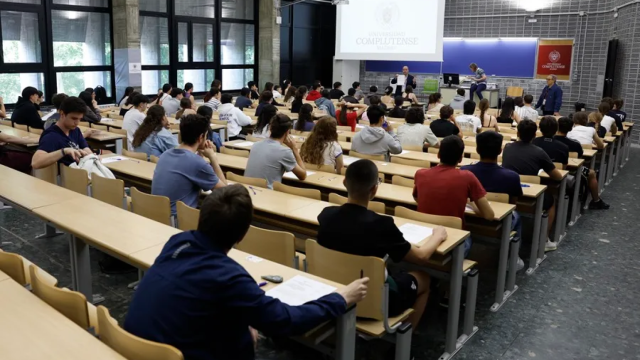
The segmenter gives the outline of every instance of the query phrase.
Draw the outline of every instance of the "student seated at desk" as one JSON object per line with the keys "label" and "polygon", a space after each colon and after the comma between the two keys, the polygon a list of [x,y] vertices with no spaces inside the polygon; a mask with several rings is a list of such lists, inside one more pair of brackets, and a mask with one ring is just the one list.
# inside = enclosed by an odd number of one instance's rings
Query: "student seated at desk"
{"label": "student seated at desk", "polygon": [[[257,84],[253,81],[249,81],[247,84],[247,85],[250,90],[250,95],[252,100],[259,100],[260,96],[260,95]],[[217,87],[221,89],[221,87],[219,86]]]}
{"label": "student seated at desk", "polygon": [[[319,227],[318,232],[318,244],[333,250],[360,256],[372,256],[384,259],[388,256],[395,262],[405,261],[418,265],[425,265],[437,248],[448,237],[444,227],[436,227],[431,237],[420,248],[407,242],[391,217],[381,215],[367,209],[369,201],[375,197],[378,189],[378,169],[372,161],[364,159],[355,162],[347,168],[344,184],[348,193],[348,201],[345,205],[325,208],[318,216]],[[408,319],[416,330],[428,300],[430,285],[429,275],[419,271],[406,272],[400,271],[386,275],[389,286],[389,300],[388,309],[390,317],[399,315],[411,307],[415,311]]]}
{"label": "student seated at desk", "polygon": [[328,321],[335,319],[366,296],[368,278],[358,279],[336,292],[299,306],[290,306],[266,295],[251,274],[229,256],[229,251],[244,238],[252,221],[253,215],[252,201],[247,188],[237,184],[213,192],[203,202],[197,231],[184,232],[171,237],[139,285],[130,305],[124,324],[125,330],[144,339],[171,345],[181,351],[185,359],[196,360],[254,360],[258,336],[257,330],[268,336],[288,336],[301,335]]}
{"label": "student seated at desk", "polygon": [[[490,130],[476,135],[477,151],[481,158],[479,163],[471,165],[463,166],[460,170],[466,170],[473,173],[487,192],[509,195],[509,202],[515,205],[518,198],[523,196],[523,192],[519,175],[513,171],[504,168],[498,164],[498,157],[502,152],[503,135]],[[519,214],[514,210],[512,213],[512,230],[517,232],[517,237],[522,238],[522,232]],[[518,258],[518,271],[522,269],[525,265],[522,259]]]}
{"label": "student seated at desk", "polygon": [[179,145],[175,136],[168,130],[169,126],[169,121],[162,106],[154,105],[147,111],[147,115],[145,119],[134,135],[133,145],[135,152],[145,153],[149,156],[153,155],[159,157],[166,151],[175,148]]}
{"label": "student seated at desk", "polygon": [[[554,139],[568,146],[569,152],[577,152],[579,157],[582,157],[584,152],[581,143],[566,136],[573,130],[574,122],[567,117],[563,117],[558,120],[558,129],[557,133],[554,137]],[[595,171],[583,166],[582,170],[583,184],[587,184],[592,196],[592,200],[589,206],[592,209],[608,209],[611,207],[602,200],[599,195],[599,191],[598,180]],[[574,113],[574,118],[578,117],[580,122],[587,122],[587,117],[586,113]],[[604,144],[593,131],[594,138],[593,139],[599,147],[604,147]],[[594,129],[583,127],[586,129]]]}
{"label": "student seated at desk", "polygon": [[524,105],[516,108],[516,114],[522,119],[526,119],[536,121],[539,116],[538,111],[534,108],[532,103],[535,98],[531,95],[525,95],[523,98]]}
{"label": "student seated at desk", "polygon": [[181,107],[180,101],[184,98],[183,94],[183,90],[179,88],[173,88],[170,94],[171,96],[163,101],[162,106],[165,110],[166,114],[169,116],[175,115]]}
{"label": "student seated at desk", "polygon": [[607,130],[603,127],[601,125],[603,118],[602,114],[598,112],[591,112],[588,116],[588,122],[586,126],[594,129],[595,133],[601,138],[605,138]]}
{"label": "student seated at desk", "polygon": [[439,139],[434,135],[429,126],[424,125],[425,115],[421,108],[413,107],[408,110],[405,119],[406,123],[400,126],[397,131],[399,140],[403,148],[419,146],[426,150],[429,147],[439,147]]}
{"label": "student seated at desk", "polygon": [[140,94],[139,92],[133,91],[127,98],[127,99],[122,107],[120,108],[119,115],[124,117],[128,111],[134,107],[132,102],[135,96]]}
{"label": "student seated at desk", "polygon": [[251,125],[252,121],[251,117],[247,115],[241,110],[236,107],[232,104],[232,94],[223,94],[221,98],[221,104],[218,109],[219,119],[227,122],[227,127],[228,135],[230,140],[237,140],[242,132],[243,131],[243,127]]}
{"label": "student seated at desk", "polygon": [[[456,217],[462,219],[464,228],[465,214],[468,198],[473,204],[474,211],[479,217],[493,221],[494,213],[486,197],[486,192],[478,180],[471,172],[457,169],[456,166],[463,160],[465,144],[459,136],[448,136],[440,144],[438,156],[440,164],[434,168],[418,170],[415,175],[415,184],[413,192],[413,197],[417,203],[419,212],[434,215]],[[467,238],[465,245],[465,257],[469,253],[472,242],[471,238]]]}
{"label": "student seated at desk", "polygon": [[[56,123],[45,130],[40,137],[38,149],[33,156],[32,165],[33,169],[40,169],[45,168],[55,163],[63,164],[68,166],[84,157],[93,153],[89,147],[82,132],[78,127],[80,122],[86,111],[86,105],[83,101],[76,97],[69,97],[63,101],[59,110],[60,114],[60,118]],[[90,130],[86,134],[90,136],[96,131]]]}
{"label": "student seated at desk", "polygon": [[331,100],[329,96],[329,91],[330,90],[326,89],[321,92],[322,97],[314,101],[319,111],[323,112],[327,115],[334,117],[336,116],[336,110],[335,106]]}
{"label": "student seated at desk", "polygon": [[364,116],[364,114],[367,109],[367,105],[361,104],[355,104],[342,101],[339,105],[340,109],[336,110],[335,118],[338,120],[339,126],[347,126],[351,127],[351,131],[355,133],[356,126],[358,123],[358,119]]}
{"label": "student seated at desk", "polygon": [[471,100],[466,100],[463,106],[464,110],[463,109],[464,115],[458,115],[455,119],[456,124],[461,131],[475,134],[480,133],[482,126],[480,119],[474,115],[475,110],[476,106],[475,102]]}
{"label": "student seated at desk", "polygon": [[342,83],[340,82],[336,82],[333,84],[333,88],[330,92],[330,98],[334,100],[338,100],[342,98],[345,94],[341,89],[342,85]]}
{"label": "student seated at desk", "polygon": [[613,101],[613,109],[611,112],[616,115],[617,115],[620,120],[620,123],[616,122],[618,126],[618,130],[622,131],[623,129],[624,131],[624,126],[621,124],[626,121],[627,115],[627,113],[621,110],[624,104],[624,100],[622,99],[617,99]]}
{"label": "student seated at desk", "polygon": [[167,83],[163,85],[162,89],[159,90],[158,95],[155,101],[154,102],[158,105],[162,105],[163,101],[164,101],[170,97],[171,89],[172,91],[172,85]]}
{"label": "student seated at desk", "polygon": [[101,113],[96,101],[92,98],[92,94],[86,91],[82,91],[78,97],[85,102],[86,106],[86,111],[85,115],[82,120],[84,122],[95,123],[99,123],[102,117]]}
{"label": "student seated at desk", "polygon": [[23,89],[21,96],[18,99],[11,117],[12,124],[26,125],[32,128],[38,129],[42,129],[44,124],[38,112],[36,105],[39,97],[37,88],[32,87],[27,87]]}
{"label": "student seated at desk", "polygon": [[122,127],[127,133],[128,150],[134,148],[132,144],[135,133],[139,127],[143,122],[146,116],[144,112],[146,111],[149,100],[146,96],[141,94],[138,94],[132,97],[131,104],[134,106],[126,114],[123,119],[123,123]]}
{"label": "student seated at desk", "polygon": [[[520,175],[533,176],[537,176],[541,170],[548,174],[551,179],[555,181],[561,181],[563,177],[559,170],[555,166],[545,151],[531,143],[536,136],[537,126],[535,122],[531,120],[523,120],[518,124],[517,131],[517,135],[520,140],[505,147],[503,157],[503,167],[514,171]],[[546,210],[548,214],[548,234],[551,233],[555,219],[556,209],[553,196],[545,191],[544,197],[543,210]],[[546,251],[553,251],[557,249],[557,243],[548,240],[546,244]]]}
{"label": "student seated at desk", "polygon": [[449,105],[450,106],[455,110],[463,110],[464,108],[464,104],[466,100],[466,95],[465,97],[466,92],[465,89],[459,88],[458,90],[457,88],[457,93],[452,100]]}
{"label": "student seated at desk", "polygon": [[355,97],[356,93],[356,89],[352,88],[351,87],[348,91],[347,95],[341,98],[340,100],[344,102],[355,104],[359,104],[359,100]]}
{"label": "student seated at desk", "polygon": [[497,120],[493,115],[486,114],[490,107],[490,103],[488,99],[483,99],[479,102],[478,106],[480,113],[479,117],[482,123],[482,128],[493,128],[496,132],[500,132]]}
{"label": "student seated at desk", "polygon": [[389,113],[389,117],[394,118],[403,119],[406,117],[407,111],[403,109],[402,110],[403,103],[404,105],[404,100],[401,96],[397,96],[396,98],[395,96],[394,102],[395,106],[391,109]]}
{"label": "student seated at desk", "polygon": [[289,86],[288,90],[287,90],[285,95],[283,99],[284,104],[288,106],[290,106],[294,100],[298,89],[297,88],[293,86]]}
{"label": "student seated at desk", "polygon": [[535,138],[532,142],[532,144],[544,150],[553,163],[561,163],[565,168],[568,164],[569,154],[569,150],[568,146],[554,138],[555,135],[558,129],[558,123],[554,116],[544,116],[540,121],[539,128],[543,136]]}
{"label": "student seated at desk", "polygon": [[582,145],[591,145],[595,144],[598,150],[604,149],[604,143],[597,133],[597,130],[593,127],[589,126],[590,119],[598,116],[600,114],[594,113],[587,115],[586,112],[576,112],[573,116],[573,128],[566,134],[567,138],[576,141]]}
{"label": "student seated at desk", "polygon": [[352,88],[355,89],[355,94],[353,95],[354,97],[358,102],[359,103],[365,96],[363,91],[362,91],[360,82],[357,81],[352,84]]}
{"label": "student seated at desk", "polygon": [[392,86],[387,86],[385,89],[385,93],[381,98],[381,103],[385,105],[387,108],[392,107],[394,106],[395,102],[394,94],[394,90]]}
{"label": "student seated at desk", "polygon": [[430,127],[432,131],[436,137],[441,138],[447,137],[451,135],[456,135],[462,138],[463,135],[455,120],[454,114],[454,110],[449,106],[443,106],[440,110],[440,119],[431,122]]}
{"label": "student seated at desk", "polygon": [[[165,151],[159,159],[154,172],[151,191],[152,195],[167,196],[171,201],[172,214],[176,214],[176,201],[182,201],[189,207],[197,208],[200,192],[220,188],[226,186],[226,179],[218,163],[214,146],[207,138],[210,127],[210,121],[200,115],[188,115],[181,120],[180,127],[182,142],[178,147]],[[211,162],[209,164],[201,157],[205,157]]]}
{"label": "student seated at desk", "polygon": [[[47,119],[44,124],[44,128],[45,130],[57,122],[60,118],[59,110],[62,103],[68,97],[67,95],[63,93],[58,93],[60,94],[55,94],[52,98],[52,105],[53,103],[55,109],[55,113],[49,115]],[[46,114],[45,117],[46,119]]]}
{"label": "student seated at desk", "polygon": [[130,87],[126,87],[124,95],[118,103],[118,107],[123,108],[128,99],[134,91],[134,87],[128,86]]}
{"label": "student seated at desk", "polygon": [[298,118],[295,123],[294,128],[297,131],[304,132],[308,132],[312,130],[315,124],[313,118],[313,107],[309,104],[304,104],[301,108]]}
{"label": "student seated at desk", "polygon": [[251,92],[249,88],[243,87],[240,92],[240,96],[238,96],[235,103],[235,107],[240,108],[238,109],[242,110],[246,108],[255,108],[257,107],[249,97]]}
{"label": "student seated at desk", "polygon": [[391,124],[386,122],[384,118],[385,113],[380,106],[370,106],[367,111],[370,122],[370,126],[364,128],[353,137],[352,142],[352,150],[359,153],[369,155],[384,155],[388,162],[389,158],[389,154],[400,154],[402,151],[402,147],[398,138],[393,132],[393,128]]}
{"label": "student seated at desk", "polygon": [[274,100],[273,95],[274,94],[270,91],[264,91],[261,95],[259,102],[259,104],[256,109],[255,116],[260,116],[261,113],[264,107],[270,105],[277,106],[281,106],[283,105],[278,103]]}
{"label": "student seated at desk", "polygon": [[212,110],[217,111],[219,107],[221,104],[220,99],[222,94],[220,88],[214,88],[216,87],[212,88],[211,88],[209,92],[205,95],[204,100],[204,106],[210,107]]}
{"label": "student seated at desk", "polygon": [[439,93],[434,93],[429,96],[428,103],[427,111],[430,112],[439,112],[441,108],[446,105],[441,103],[442,97],[443,96]]}
{"label": "student seated at desk", "polygon": [[[316,82],[312,87],[312,89],[308,94],[305,100],[310,101],[314,101],[321,98],[322,96],[319,90],[320,90],[321,86],[320,84]],[[306,91],[306,86],[305,89]]]}
{"label": "student seated at desk", "polygon": [[[380,100],[378,101],[381,102],[380,97],[377,93],[378,89],[378,87],[374,85],[370,87],[370,89],[369,93],[364,99],[364,104],[367,105],[372,105],[371,102],[371,98],[376,97]],[[385,108],[386,110],[386,104],[382,104]]]}
{"label": "student seated at desk", "polygon": [[196,112],[192,107],[192,103],[190,99],[190,98],[183,97],[180,101],[180,110],[176,111],[175,118],[178,119],[182,118],[185,115],[189,115],[196,114]]}
{"label": "student seated at desk", "polygon": [[419,104],[419,102],[416,95],[415,94],[412,86],[411,85],[407,85],[405,91],[403,95],[404,100],[409,102],[412,104]]}
{"label": "student seated at desk", "polygon": [[300,180],[305,180],[307,176],[305,165],[301,158],[295,142],[289,135],[293,124],[290,118],[283,114],[278,114],[271,119],[270,128],[271,133],[270,138],[254,144],[248,160],[244,176],[258,178],[266,179],[269,188],[272,189],[274,182],[282,182],[282,178],[285,172],[293,172],[296,177]]}
{"label": "student seated at desk", "polygon": [[497,122],[503,124],[509,124],[510,127],[513,122],[519,123],[521,121],[520,117],[515,110],[515,102],[513,98],[507,97],[503,103],[500,111],[497,118]]}
{"label": "student seated at desk", "polygon": [[[219,133],[214,131],[209,131],[208,138],[215,146],[218,153],[222,147],[222,140]],[[204,106],[200,106],[197,110],[196,114],[202,116],[206,119],[212,119],[213,114],[213,110],[211,108]]]}
{"label": "student seated at desk", "polygon": [[293,102],[292,100],[291,109],[291,113],[295,113],[295,114],[299,113],[301,107],[304,103],[303,100],[305,99],[308,90],[306,86],[300,86],[297,90]]}
{"label": "student seated at desk", "polygon": [[616,107],[615,105],[615,101],[610,97],[606,97],[602,99],[602,102],[606,102],[609,105],[610,109],[607,113],[606,115],[614,119],[616,126],[618,131],[624,131],[623,122],[624,121],[617,111],[615,111]]}
{"label": "student seated at desk", "polygon": [[344,165],[343,160],[343,150],[338,142],[337,125],[336,119],[328,116],[321,118],[313,128],[310,135],[302,145],[300,153],[303,160],[306,163],[319,166],[326,165],[333,165],[337,173],[339,174]]}
{"label": "student seated at desk", "polygon": [[[271,105],[267,105],[263,110],[257,121],[256,127],[252,135],[254,137],[258,138],[265,139],[270,137],[270,123],[274,116],[277,114],[278,110],[275,106]],[[304,104],[310,107],[312,105]]]}
{"label": "student seated at desk", "polygon": [[[608,114],[611,108],[608,102],[604,101],[599,104],[598,111],[602,117],[600,124],[600,128],[604,128],[604,131],[599,130],[599,134],[600,136],[604,138],[606,134],[607,133],[611,132],[612,135],[615,135],[617,132],[617,126],[615,126],[615,119]],[[600,135],[600,134],[604,133],[605,135]]]}

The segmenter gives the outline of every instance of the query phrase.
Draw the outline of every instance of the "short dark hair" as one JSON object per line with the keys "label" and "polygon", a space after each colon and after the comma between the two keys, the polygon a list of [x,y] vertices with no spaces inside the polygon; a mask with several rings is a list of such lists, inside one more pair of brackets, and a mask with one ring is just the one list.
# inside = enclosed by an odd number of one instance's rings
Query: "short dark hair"
{"label": "short dark hair", "polygon": [[200,209],[200,214],[198,222],[198,231],[206,236],[216,245],[224,250],[228,250],[241,241],[245,236],[250,226],[253,219],[253,207],[251,198],[247,189],[238,183],[233,185],[214,190],[212,193],[205,198]]}
{"label": "short dark hair", "polygon": [[370,106],[367,110],[367,115],[371,124],[379,124],[383,119],[385,115],[385,111],[379,106],[375,105],[374,106]]}
{"label": "short dark hair", "polygon": [[476,150],[482,159],[489,159],[493,160],[497,159],[502,150],[503,137],[500,133],[493,131],[486,131],[481,133],[476,136]]}
{"label": "short dark hair", "polygon": [[574,113],[574,114],[572,119],[574,124],[585,126],[587,125],[589,120],[589,115],[585,112],[581,111]]}
{"label": "short dark hair", "polygon": [[60,94],[55,94],[52,99],[52,104],[54,105],[55,109],[59,110],[63,101],[68,98],[68,95],[67,95],[63,93],[58,93]]}
{"label": "short dark hair", "polygon": [[371,86],[369,90],[370,90],[371,93],[377,93],[378,89],[378,87],[374,85],[372,86]]}
{"label": "short dark hair", "polygon": [[528,94],[523,97],[523,99],[525,104],[532,104],[532,103],[534,99],[534,97],[532,95]]}
{"label": "short dark hair", "polygon": [[271,138],[278,139],[285,135],[286,132],[292,129],[293,123],[289,116],[282,114],[276,114],[271,120],[269,129],[271,132]]}
{"label": "short dark hair", "polygon": [[210,120],[200,115],[187,115],[182,118],[180,122],[180,132],[183,143],[187,145],[193,145],[197,142],[199,137],[204,134],[207,134],[210,128]]}
{"label": "short dark hair", "polygon": [[167,93],[172,89],[172,85],[167,83],[163,85],[162,90],[165,93]]}
{"label": "short dark hair", "polygon": [[396,96],[394,99],[395,106],[398,107],[402,107],[402,106],[404,103],[404,98],[400,96]]}
{"label": "short dark hair", "polygon": [[171,97],[175,98],[176,97],[179,95],[184,93],[183,89],[179,88],[173,88],[171,91]]}
{"label": "short dark hair", "polygon": [[199,106],[197,110],[197,115],[203,116],[203,117],[207,119],[211,119],[213,114],[213,110],[211,107],[205,106]]}
{"label": "short dark hair", "polygon": [[425,119],[425,115],[422,108],[418,107],[412,107],[407,110],[407,112],[405,118],[406,123],[411,124],[424,124]]}
{"label": "short dark hair", "polygon": [[353,96],[357,93],[356,92],[355,88],[350,88],[348,91],[348,96]]}
{"label": "short dark hair", "polygon": [[330,99],[330,90],[328,89],[324,89],[323,91],[322,89],[321,96],[325,98]]}
{"label": "short dark hair", "polygon": [[359,198],[367,196],[372,189],[378,184],[378,168],[371,160],[363,159],[355,162],[348,166],[345,175],[345,184],[348,194],[354,197]]}
{"label": "short dark hair", "polygon": [[554,116],[544,116],[540,121],[539,127],[544,137],[551,138],[557,133],[558,127],[558,123]]}
{"label": "short dark hair", "polygon": [[599,105],[598,107],[598,111],[603,115],[606,115],[611,109],[611,108],[610,104],[606,101],[602,101]]}
{"label": "short dark hair", "polygon": [[440,118],[443,119],[449,119],[454,113],[454,111],[452,107],[448,105],[444,106],[440,109]]}
{"label": "short dark hair", "polygon": [[570,118],[566,117],[561,117],[558,121],[558,132],[565,134],[569,133],[572,129],[574,124],[572,120]]}
{"label": "short dark hair", "polygon": [[316,82],[316,84],[315,82],[312,86],[312,90],[316,90],[321,87],[321,84]]}
{"label": "short dark hair", "polygon": [[340,88],[342,85],[342,83],[340,82],[336,82],[333,84],[333,88],[336,89]]}
{"label": "short dark hair", "polygon": [[248,88],[253,88],[251,87],[256,86],[256,83],[253,81],[249,81],[247,84]]}
{"label": "short dark hair", "polygon": [[355,90],[356,89],[361,86],[360,82],[357,81],[353,83],[352,86]]}
{"label": "short dark hair", "polygon": [[149,98],[146,96],[142,94],[136,94],[132,99],[130,103],[135,107],[137,107],[141,104],[144,103],[148,104],[149,102]]}
{"label": "short dark hair", "polygon": [[224,104],[231,103],[233,99],[233,96],[231,94],[225,93],[226,94],[222,94],[221,99],[221,104]]}
{"label": "short dark hair", "polygon": [[623,106],[624,104],[624,100],[622,99],[615,99],[613,103],[616,108],[616,110],[620,110]]}
{"label": "short dark hair", "polygon": [[464,153],[465,146],[464,143],[460,137],[456,135],[451,135],[446,137],[441,141],[439,151],[440,163],[451,166],[456,166],[460,161]]}
{"label": "short dark hair", "polygon": [[250,94],[251,90],[249,88],[245,87],[243,87],[240,92],[241,97],[242,96],[246,96],[245,97]]}
{"label": "short dark hair", "polygon": [[613,108],[614,102],[613,98],[609,97],[605,97],[600,101],[603,102],[607,102],[609,104],[610,108]]}
{"label": "short dark hair", "polygon": [[457,91],[457,94],[461,96],[465,96],[466,92],[465,89],[461,88],[460,87]]}
{"label": "short dark hair", "polygon": [[273,98],[273,93],[270,91],[263,91],[260,96],[260,103],[265,103],[271,101]]}
{"label": "short dark hair", "polygon": [[463,111],[465,115],[473,115],[475,111],[476,107],[476,103],[472,100],[468,100],[464,102],[463,107]]}
{"label": "short dark hair", "polygon": [[180,107],[183,109],[191,109],[191,101],[189,98],[185,97],[183,97],[180,101]]}
{"label": "short dark hair", "polygon": [[30,87],[30,86],[24,88],[21,95],[23,97],[21,98],[27,99],[36,94],[38,94],[38,90],[34,87]]}
{"label": "short dark hair", "polygon": [[520,121],[517,127],[517,133],[521,141],[526,142],[524,143],[529,143],[536,137],[536,133],[538,128],[535,122],[531,120],[526,119]]}
{"label": "short dark hair", "polygon": [[61,113],[65,114],[77,113],[86,114],[87,106],[84,101],[77,97],[67,97],[62,103],[59,110]]}
{"label": "short dark hair", "polygon": [[524,102],[523,97],[522,97],[519,96],[514,98],[514,102],[515,106],[519,107],[523,107],[524,106]]}
{"label": "short dark hair", "polygon": [[373,95],[369,97],[370,106],[371,105],[380,105],[381,101],[380,97],[375,95]]}

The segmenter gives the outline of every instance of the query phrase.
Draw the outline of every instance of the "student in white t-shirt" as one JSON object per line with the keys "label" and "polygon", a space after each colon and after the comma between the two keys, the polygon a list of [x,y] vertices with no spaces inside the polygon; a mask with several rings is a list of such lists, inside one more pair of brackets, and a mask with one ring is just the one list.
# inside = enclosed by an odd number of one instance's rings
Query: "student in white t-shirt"
{"label": "student in white t-shirt", "polygon": [[170,97],[171,96],[170,94],[172,90],[172,85],[167,83],[168,84],[164,84],[162,89],[160,93],[160,90],[155,104],[162,105],[163,101]]}
{"label": "student in white t-shirt", "polygon": [[482,127],[482,123],[480,119],[474,115],[476,107],[476,103],[471,100],[464,101],[463,110],[464,115],[460,115],[455,118],[457,124],[462,132],[470,132],[475,134],[480,133]]}
{"label": "student in white t-shirt", "polygon": [[521,107],[516,107],[516,112],[519,116],[521,120],[525,119],[529,120],[536,121],[539,117],[538,111],[534,109],[532,103],[534,99],[532,95],[525,95],[523,98],[525,104]]}
{"label": "student in white t-shirt", "polygon": [[605,101],[600,103],[598,109],[599,113],[604,117],[599,125],[606,130],[605,134],[611,132],[614,136],[617,132],[617,126],[615,126],[615,119],[612,117],[607,115],[611,109],[610,104]]}
{"label": "student in white t-shirt", "polygon": [[582,145],[591,145],[595,143],[599,148],[605,147],[603,143],[600,139],[597,133],[595,128],[587,126],[588,122],[588,116],[586,112],[578,112],[573,115],[573,119],[574,125],[573,129],[566,134],[567,138],[574,140],[578,142]]}
{"label": "student in white t-shirt", "polygon": [[146,116],[144,112],[146,110],[149,100],[147,96],[140,94],[138,94],[133,96],[132,100],[130,102],[133,107],[124,115],[123,122],[123,130],[126,130],[127,134],[127,138],[128,146],[129,151],[133,151],[133,147],[132,143],[134,138],[135,133],[143,122]]}
{"label": "student in white t-shirt", "polygon": [[315,125],[306,141],[303,144],[301,150],[301,157],[306,164],[314,165],[319,167],[323,165],[329,165],[334,166],[336,173],[340,174],[340,171],[344,165],[342,148],[338,142],[337,125],[336,119],[329,116],[324,116]]}

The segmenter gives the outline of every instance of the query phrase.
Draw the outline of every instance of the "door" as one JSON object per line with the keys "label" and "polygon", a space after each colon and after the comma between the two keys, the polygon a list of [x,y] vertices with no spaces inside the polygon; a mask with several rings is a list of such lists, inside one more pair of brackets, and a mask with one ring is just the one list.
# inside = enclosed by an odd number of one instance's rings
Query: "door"
{"label": "door", "polygon": [[619,40],[615,39],[609,41],[607,59],[605,77],[603,92],[603,97],[612,97],[615,79],[615,70],[617,59]]}

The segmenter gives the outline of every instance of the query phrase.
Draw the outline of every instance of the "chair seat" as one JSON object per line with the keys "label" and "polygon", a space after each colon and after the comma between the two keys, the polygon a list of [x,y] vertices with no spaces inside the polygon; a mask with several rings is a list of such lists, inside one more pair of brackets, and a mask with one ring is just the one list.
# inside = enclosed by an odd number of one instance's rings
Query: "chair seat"
{"label": "chair seat", "polygon": [[304,260],[306,259],[306,255],[302,253],[298,252],[296,252],[296,256],[298,257],[298,268],[299,270],[303,270],[304,268]]}
{"label": "chair seat", "polygon": [[[378,338],[382,337],[386,332],[383,321],[374,320],[366,319],[358,319],[356,323],[356,327],[358,332],[366,334],[366,335]],[[400,315],[395,317],[389,318],[389,325],[392,327],[401,322],[406,320],[414,311],[413,309],[409,309]]]}
{"label": "chair seat", "polygon": [[[451,263],[449,260],[449,262],[443,265],[429,263],[428,267],[432,269],[444,272],[450,272],[451,268]],[[465,259],[463,262],[463,272],[467,272],[468,271],[477,265],[477,262],[476,262],[472,260]]]}
{"label": "chair seat", "polygon": [[87,302],[87,307],[89,319],[90,326],[94,328],[95,332],[95,334],[99,334],[98,321],[97,310],[96,306],[92,304],[89,302]]}
{"label": "chair seat", "polygon": [[128,211],[131,211],[131,206],[132,200],[130,196],[126,196],[127,208]]}

